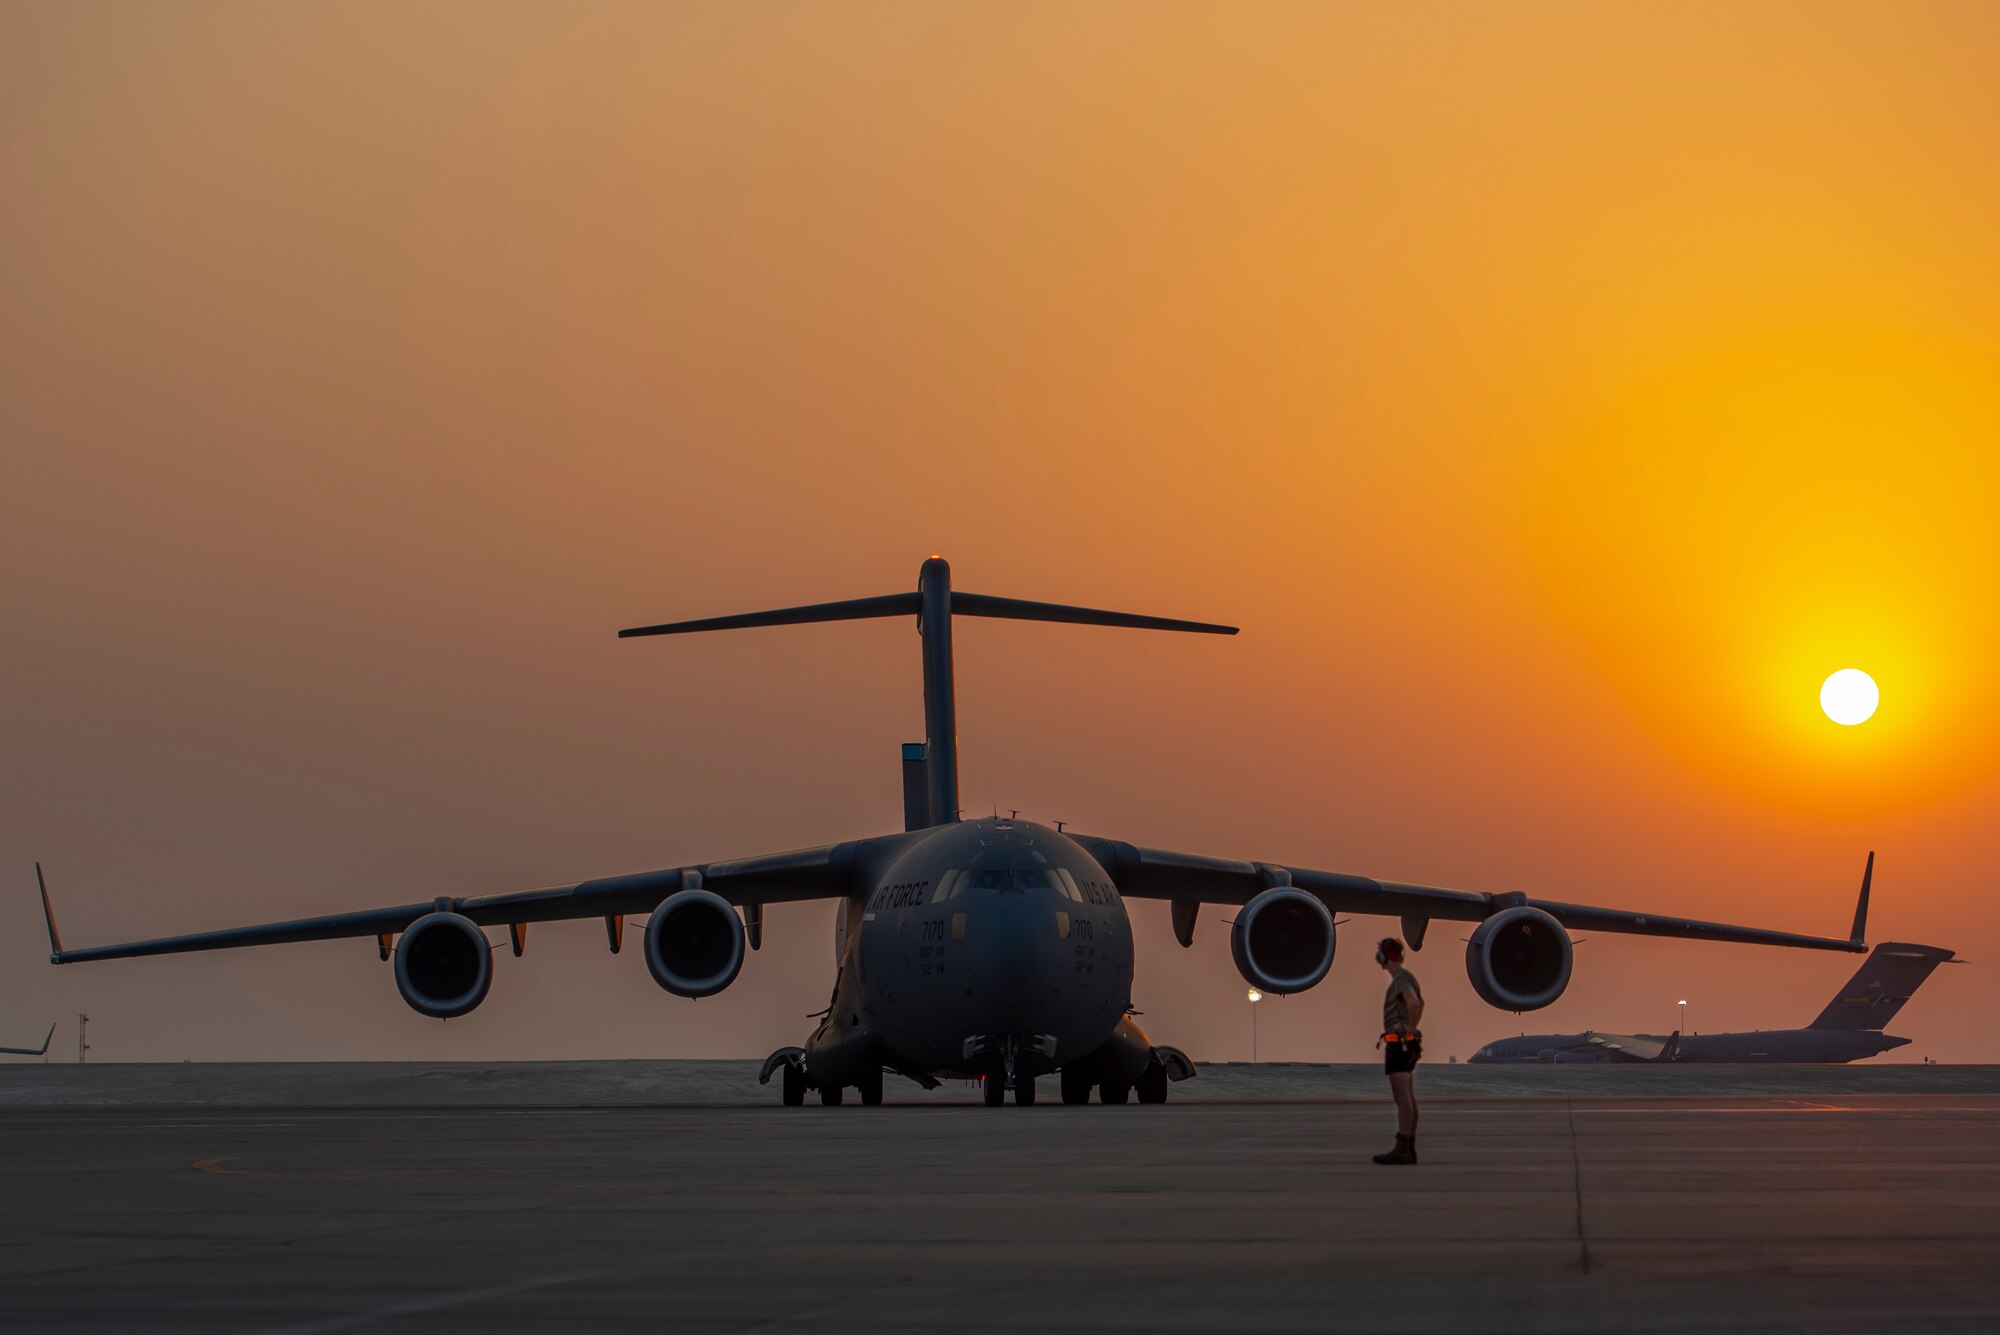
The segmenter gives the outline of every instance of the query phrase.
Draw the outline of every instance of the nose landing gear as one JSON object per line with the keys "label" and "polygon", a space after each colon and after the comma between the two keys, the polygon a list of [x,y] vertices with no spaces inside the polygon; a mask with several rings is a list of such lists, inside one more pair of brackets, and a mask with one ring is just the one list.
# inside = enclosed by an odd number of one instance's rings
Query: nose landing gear
{"label": "nose landing gear", "polygon": [[1000,1062],[985,1076],[983,1083],[984,1103],[991,1108],[1004,1104],[1007,1090],[1012,1088],[1017,1106],[1033,1106],[1036,1101],[1035,1078],[1020,1071],[1016,1065],[1017,1042],[1009,1037],[1002,1045]]}

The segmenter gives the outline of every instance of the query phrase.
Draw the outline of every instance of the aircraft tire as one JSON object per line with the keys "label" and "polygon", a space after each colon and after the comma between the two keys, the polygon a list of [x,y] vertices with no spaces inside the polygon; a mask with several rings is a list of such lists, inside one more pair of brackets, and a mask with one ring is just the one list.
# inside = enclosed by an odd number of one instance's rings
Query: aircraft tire
{"label": "aircraft tire", "polygon": [[1107,1082],[1099,1086],[1100,1102],[1104,1104],[1127,1104],[1131,1091],[1129,1086],[1117,1085]]}
{"label": "aircraft tire", "polygon": [[1035,1077],[1017,1074],[1015,1085],[1015,1102],[1017,1106],[1026,1107],[1035,1105],[1037,1092]]}
{"label": "aircraft tire", "polygon": [[820,1099],[823,1106],[839,1106],[843,1100],[843,1087],[836,1084],[831,1084],[820,1087]]}
{"label": "aircraft tire", "polygon": [[1086,1071],[1078,1068],[1063,1067],[1059,1076],[1062,1102],[1066,1105],[1079,1105],[1088,1104],[1093,1087]]}
{"label": "aircraft tire", "polygon": [[884,1077],[881,1068],[877,1067],[864,1072],[857,1082],[857,1089],[863,1106],[878,1106],[882,1103],[884,1094]]}
{"label": "aircraft tire", "polygon": [[1006,1093],[1004,1078],[998,1071],[986,1076],[983,1082],[984,1101],[987,1107],[998,1107],[1003,1105]]}
{"label": "aircraft tire", "polygon": [[1169,1079],[1165,1066],[1158,1061],[1153,1061],[1147,1067],[1135,1086],[1139,1102],[1143,1104],[1164,1104],[1168,1099]]}
{"label": "aircraft tire", "polygon": [[804,1105],[807,1084],[805,1074],[797,1065],[789,1061],[784,1064],[782,1072],[782,1101],[784,1106],[793,1107]]}

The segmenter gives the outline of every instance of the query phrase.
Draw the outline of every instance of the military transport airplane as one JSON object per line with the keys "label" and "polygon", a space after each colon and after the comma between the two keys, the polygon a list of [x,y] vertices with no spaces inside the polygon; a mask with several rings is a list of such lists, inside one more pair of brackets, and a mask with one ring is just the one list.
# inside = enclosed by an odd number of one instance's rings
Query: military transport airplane
{"label": "military transport airplane", "polygon": [[47,1053],[56,1027],[53,1023],[41,1046],[35,1049],[6,1047],[0,1047],[0,1054],[41,1056]]}
{"label": "military transport airplane", "polygon": [[1801,1029],[1665,1036],[1600,1033],[1525,1035],[1495,1041],[1481,1048],[1469,1061],[1478,1064],[1655,1062],[1666,1063],[1846,1063],[1875,1056],[1909,1043],[1909,1039],[1887,1035],[1882,1031],[1940,963],[1960,963],[1949,949],[1900,942],[1878,944],[1860,968],[1808,1026]]}
{"label": "military transport airplane", "polygon": [[945,560],[924,561],[915,592],[620,630],[629,637],[881,617],[913,618],[920,635],[927,742],[903,747],[905,831],[803,850],[695,864],[509,894],[429,899],[395,906],[111,946],[65,950],[41,887],[55,964],[341,937],[373,939],[404,1000],[422,1016],[463,1016],[486,998],[495,972],[486,927],[504,928],[517,957],[534,922],[599,918],[616,953],[627,915],[648,914],[641,953],[655,982],[677,997],[706,998],[726,989],[761,942],[766,904],[825,899],[837,905],[836,972],[829,1007],[804,1045],[771,1054],[762,1078],[781,1072],[784,1103],[802,1103],[810,1087],[832,1105],[851,1087],[870,1105],[881,1100],[885,1069],[933,1086],[941,1075],[983,1079],[988,1104],[1034,1102],[1036,1077],[1058,1071],[1063,1101],[1164,1101],[1169,1080],[1193,1074],[1184,1055],[1151,1042],[1132,1018],[1133,944],[1126,899],[1166,899],[1178,942],[1189,947],[1202,903],[1236,906],[1229,947],[1243,978],[1266,993],[1298,993],[1322,981],[1334,960],[1336,911],[1399,917],[1410,946],[1420,949],[1432,919],[1474,923],[1465,958],[1473,989],[1490,1005],[1518,1012],[1542,1008],[1561,996],[1572,975],[1571,931],[1586,930],[1857,952],[1864,950],[1865,885],[1849,938],[1819,937],[1530,898],[1526,893],[1472,893],[1262,861],[1169,851],[1013,819],[961,820],[951,636],[954,617],[969,616],[1220,634],[1237,628],[953,591]]}

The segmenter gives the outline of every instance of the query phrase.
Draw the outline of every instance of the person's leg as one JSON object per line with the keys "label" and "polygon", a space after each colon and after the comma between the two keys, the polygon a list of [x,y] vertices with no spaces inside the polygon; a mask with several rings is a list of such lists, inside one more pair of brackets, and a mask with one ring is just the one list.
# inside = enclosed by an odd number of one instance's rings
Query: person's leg
{"label": "person's leg", "polygon": [[1398,1134],[1407,1137],[1414,1137],[1416,1121],[1416,1111],[1412,1083],[1412,1074],[1407,1071],[1388,1075],[1397,1110]]}
{"label": "person's leg", "polygon": [[1414,1150],[1414,1106],[1410,1072],[1391,1070],[1386,1073],[1397,1109],[1398,1129],[1395,1147],[1386,1153],[1374,1156],[1374,1162],[1381,1164],[1413,1164],[1417,1162]]}

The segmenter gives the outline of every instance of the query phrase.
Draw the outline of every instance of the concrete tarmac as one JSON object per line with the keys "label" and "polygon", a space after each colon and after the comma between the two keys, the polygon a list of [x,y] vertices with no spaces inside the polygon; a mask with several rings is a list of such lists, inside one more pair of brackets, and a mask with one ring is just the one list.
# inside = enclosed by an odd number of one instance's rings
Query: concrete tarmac
{"label": "concrete tarmac", "polygon": [[1969,1092],[1433,1097],[1425,1108],[1418,1168],[1381,1168],[1367,1161],[1394,1129],[1386,1099],[1186,1099],[1165,1106],[981,1108],[962,1087],[951,1104],[790,1108],[657,1099],[651,1106],[226,1106],[227,1081],[206,1070],[211,1106],[101,1106],[21,1098],[20,1066],[0,1069],[0,1292],[0,1330],[521,1330],[659,1328],[688,1331],[992,1329],[1230,1331],[1993,1330],[2000,1310],[2000,1094]]}

